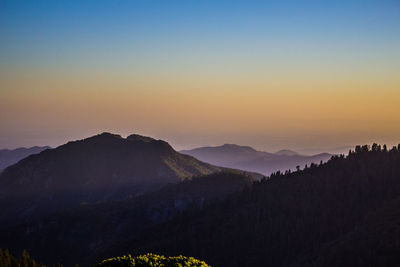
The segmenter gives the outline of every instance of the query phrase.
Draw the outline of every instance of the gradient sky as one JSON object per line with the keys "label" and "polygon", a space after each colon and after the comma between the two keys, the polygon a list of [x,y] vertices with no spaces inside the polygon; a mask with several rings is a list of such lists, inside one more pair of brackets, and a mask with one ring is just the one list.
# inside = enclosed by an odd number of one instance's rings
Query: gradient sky
{"label": "gradient sky", "polygon": [[126,135],[133,132],[167,140],[178,149],[227,143],[251,145],[259,149],[270,151],[287,148],[308,152],[316,152],[344,146],[375,142],[394,144],[400,142],[400,1],[210,1],[206,0],[164,1],[101,1],[34,1],[0,0],[0,148],[39,145],[57,145],[105,131]]}

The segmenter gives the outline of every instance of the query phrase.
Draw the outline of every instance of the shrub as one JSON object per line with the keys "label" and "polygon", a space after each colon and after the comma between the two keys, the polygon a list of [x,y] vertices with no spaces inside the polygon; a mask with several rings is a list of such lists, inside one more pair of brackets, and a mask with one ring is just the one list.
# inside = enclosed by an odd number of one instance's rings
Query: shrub
{"label": "shrub", "polygon": [[179,256],[169,257],[149,253],[147,254],[134,257],[130,255],[120,257],[116,257],[104,260],[100,263],[94,266],[96,267],[211,267],[203,261],[198,260],[192,257]]}

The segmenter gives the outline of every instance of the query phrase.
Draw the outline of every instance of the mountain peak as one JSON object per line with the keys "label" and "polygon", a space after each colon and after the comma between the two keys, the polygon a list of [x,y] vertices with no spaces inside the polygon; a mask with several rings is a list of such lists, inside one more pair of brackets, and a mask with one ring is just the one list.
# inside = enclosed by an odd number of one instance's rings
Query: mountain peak
{"label": "mountain peak", "polygon": [[[95,135],[85,139],[100,139],[105,140],[120,139],[124,140],[125,138],[124,139],[121,135],[108,132],[103,132],[103,133]],[[132,141],[136,141],[147,142],[158,141],[155,139],[150,137],[144,136],[137,134],[132,134],[128,136],[127,135],[126,140]]]}
{"label": "mountain peak", "polygon": [[149,137],[136,134],[132,134],[130,135],[125,139],[132,141],[139,141],[148,142],[157,141],[153,138]]}
{"label": "mountain peak", "polygon": [[254,152],[257,151],[253,148],[249,146],[243,146],[235,144],[231,144],[227,143],[221,146],[222,148],[235,150],[250,151]]}
{"label": "mountain peak", "polygon": [[88,139],[106,139],[110,138],[109,139],[113,138],[122,139],[121,135],[115,134],[108,132],[103,132],[103,133],[95,135],[91,137],[85,138]]}

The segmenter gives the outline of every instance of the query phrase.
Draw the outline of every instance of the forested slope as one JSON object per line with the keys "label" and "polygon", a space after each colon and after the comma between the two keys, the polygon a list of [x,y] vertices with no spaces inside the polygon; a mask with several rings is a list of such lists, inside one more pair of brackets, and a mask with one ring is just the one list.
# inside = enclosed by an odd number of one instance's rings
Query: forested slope
{"label": "forested slope", "polygon": [[[109,249],[110,253],[127,250],[134,253],[149,251],[157,253],[172,254],[180,253],[200,258],[214,266],[273,266],[296,265],[304,260],[321,266],[325,263],[320,256],[327,254],[328,250],[319,248],[327,246],[336,240],[352,245],[365,244],[365,247],[358,246],[358,257],[373,256],[375,264],[388,264],[387,259],[397,260],[400,253],[398,226],[389,234],[381,233],[386,229],[390,231],[390,225],[396,222],[397,218],[393,216],[379,221],[380,214],[395,214],[400,207],[397,200],[400,196],[400,153],[397,147],[390,150],[374,145],[372,149],[367,146],[359,147],[347,157],[341,156],[334,157],[327,163],[320,166],[315,165],[298,172],[282,174],[277,173],[241,193],[233,194],[224,202],[209,207],[196,214],[185,215],[165,224],[157,226],[144,233],[139,237],[128,239]],[[346,261],[343,250],[345,246],[332,244],[338,254],[328,255],[332,258],[343,259],[342,265],[364,266],[362,261]],[[381,246],[372,254],[368,254],[376,246]],[[373,227],[376,222],[380,222],[379,227]]]}

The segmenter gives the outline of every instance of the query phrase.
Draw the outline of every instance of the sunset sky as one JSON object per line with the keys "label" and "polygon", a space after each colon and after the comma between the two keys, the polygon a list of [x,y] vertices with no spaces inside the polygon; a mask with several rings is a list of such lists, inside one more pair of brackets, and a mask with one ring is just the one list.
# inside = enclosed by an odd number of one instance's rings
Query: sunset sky
{"label": "sunset sky", "polygon": [[261,150],[274,151],[285,148],[308,152],[331,151],[335,148],[375,142],[392,144],[400,143],[400,1],[210,1],[206,0],[162,1],[34,1],[0,0],[0,148],[40,145],[56,146],[71,140],[79,139],[106,131],[122,134],[138,133],[166,140],[178,149],[229,143],[250,145]]}

